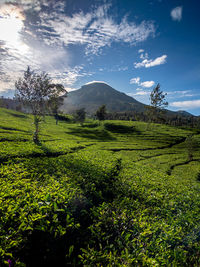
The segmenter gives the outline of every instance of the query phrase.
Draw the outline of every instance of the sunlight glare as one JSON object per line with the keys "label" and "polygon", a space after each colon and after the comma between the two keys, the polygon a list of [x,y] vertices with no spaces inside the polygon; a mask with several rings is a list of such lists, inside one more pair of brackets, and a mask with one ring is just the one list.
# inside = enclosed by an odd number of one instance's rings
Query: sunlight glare
{"label": "sunlight glare", "polygon": [[9,48],[13,49],[18,52],[22,55],[28,52],[28,46],[20,40],[20,34],[24,26],[23,19],[24,21],[24,17],[20,11],[16,6],[14,10],[13,6],[8,6],[0,8],[0,39],[5,42],[6,46]]}

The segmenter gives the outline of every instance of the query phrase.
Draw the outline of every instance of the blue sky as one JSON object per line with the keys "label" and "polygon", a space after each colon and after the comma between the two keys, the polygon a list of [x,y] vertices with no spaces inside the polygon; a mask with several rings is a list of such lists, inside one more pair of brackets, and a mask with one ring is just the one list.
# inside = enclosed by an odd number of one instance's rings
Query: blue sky
{"label": "blue sky", "polygon": [[14,92],[14,83],[29,64],[35,71],[47,71],[54,81],[61,83],[69,90],[78,89],[84,84],[93,81],[104,81],[114,88],[127,94],[144,103],[149,104],[149,93],[157,83],[161,83],[161,89],[167,93],[167,98],[170,110],[185,110],[200,116],[200,18],[199,14],[200,8],[200,0],[114,0],[110,1],[100,0],[23,0],[13,1],[0,0],[0,94],[6,96],[12,96]]}

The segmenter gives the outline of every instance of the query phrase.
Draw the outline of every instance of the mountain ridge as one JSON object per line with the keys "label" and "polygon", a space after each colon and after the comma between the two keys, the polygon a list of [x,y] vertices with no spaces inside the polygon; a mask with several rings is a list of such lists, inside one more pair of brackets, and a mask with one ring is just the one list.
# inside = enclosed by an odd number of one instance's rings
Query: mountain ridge
{"label": "mountain ridge", "polygon": [[94,82],[83,85],[80,89],[68,93],[67,97],[64,102],[62,109],[66,112],[72,112],[79,108],[85,108],[86,112],[90,114],[95,113],[99,106],[105,104],[107,108],[108,112],[121,112],[137,110],[143,112],[146,106],[146,105],[141,103],[133,98],[134,97],[129,96],[122,92],[118,91],[107,84],[103,82]]}
{"label": "mountain ridge", "polygon": [[[95,82],[90,82],[82,86],[80,89],[69,92],[66,97],[64,101],[64,105],[62,107],[62,111],[68,113],[72,113],[76,110],[81,108],[85,108],[85,111],[90,115],[94,114],[99,107],[104,104],[106,105],[107,111],[111,113],[115,112],[117,113],[130,112],[145,113],[147,105],[143,104],[132,97],[127,95],[126,94],[115,89],[106,83],[98,81],[93,81]],[[195,117],[195,116],[183,110],[177,112],[165,109],[168,116],[173,117],[179,116],[184,117]]]}

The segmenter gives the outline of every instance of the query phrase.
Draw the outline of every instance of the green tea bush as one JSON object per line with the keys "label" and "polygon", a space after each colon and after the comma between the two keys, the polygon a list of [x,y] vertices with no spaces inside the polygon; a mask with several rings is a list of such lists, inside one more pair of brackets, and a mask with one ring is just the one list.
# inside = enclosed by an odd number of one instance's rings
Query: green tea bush
{"label": "green tea bush", "polygon": [[197,180],[200,181],[200,171],[197,175]]}
{"label": "green tea bush", "polygon": [[[200,185],[198,179],[200,154],[198,148],[193,152],[193,161],[187,162],[186,137],[191,133],[197,144],[199,141],[199,133],[158,124],[152,124],[150,129],[146,132],[146,124],[139,122],[106,121],[104,126],[99,126],[94,122],[88,122],[82,127],[74,123],[67,124],[64,120],[55,126],[55,122],[52,117],[46,117],[46,121],[41,128],[41,146],[35,146],[31,141],[32,128],[30,115],[16,114],[12,111],[1,110],[0,147],[0,266],[53,266],[200,266],[200,215]],[[165,174],[170,170],[169,175]]]}

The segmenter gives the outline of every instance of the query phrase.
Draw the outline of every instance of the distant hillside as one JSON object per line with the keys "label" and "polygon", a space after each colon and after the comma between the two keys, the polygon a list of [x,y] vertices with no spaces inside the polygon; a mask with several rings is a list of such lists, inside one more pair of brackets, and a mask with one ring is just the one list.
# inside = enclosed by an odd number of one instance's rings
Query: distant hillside
{"label": "distant hillside", "polygon": [[[69,92],[67,98],[65,98],[64,104],[62,110],[67,113],[72,113],[76,110],[80,108],[84,108],[88,114],[94,114],[100,105],[105,104],[108,112],[116,112],[120,113],[133,111],[138,113],[145,112],[146,105],[123,93],[116,90],[107,84],[102,82],[92,82],[82,86],[79,90]],[[170,118],[174,118],[178,117],[185,118],[194,117],[193,115],[185,111],[181,111],[175,112],[167,110],[166,115]]]}
{"label": "distant hillside", "polygon": [[14,110],[22,110],[22,106],[21,104],[18,100],[14,99],[7,98],[1,97],[0,100],[0,107]]}
{"label": "distant hillside", "polygon": [[[146,121],[144,112],[145,112],[147,105],[146,105],[123,93],[116,90],[107,84],[103,82],[92,82],[82,86],[79,90],[69,92],[67,96],[64,101],[64,105],[62,106],[61,110],[66,113],[72,113],[76,110],[81,108],[85,108],[86,112],[91,115],[95,113],[99,106],[105,104],[108,112],[114,114],[114,117],[111,119],[127,119],[128,117],[132,118],[136,115],[140,121],[141,120]],[[180,125],[184,124],[188,124],[188,120],[192,120],[196,117],[187,112],[182,110],[175,112],[168,110],[167,109],[165,114],[168,120],[180,120]],[[31,111],[24,107],[17,99],[0,98],[0,106],[6,108],[26,112]],[[117,112],[118,116],[115,116]]]}
{"label": "distant hillside", "polygon": [[87,113],[93,114],[97,110],[99,106],[105,104],[109,112],[119,112],[132,111],[134,110],[140,112],[144,111],[145,105],[139,102],[133,98],[125,94],[114,89],[106,83],[100,82],[93,82],[95,83],[90,83],[83,86],[78,90],[70,92],[65,100],[64,105],[62,108],[65,112],[72,112],[79,108],[85,108]]}
{"label": "distant hillside", "polygon": [[192,114],[183,110],[178,110],[180,111],[175,112],[179,114],[187,117],[188,116],[194,116]]}

